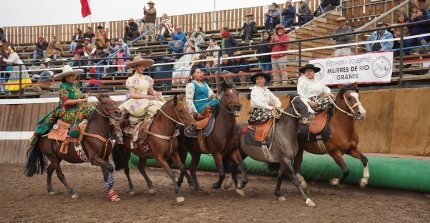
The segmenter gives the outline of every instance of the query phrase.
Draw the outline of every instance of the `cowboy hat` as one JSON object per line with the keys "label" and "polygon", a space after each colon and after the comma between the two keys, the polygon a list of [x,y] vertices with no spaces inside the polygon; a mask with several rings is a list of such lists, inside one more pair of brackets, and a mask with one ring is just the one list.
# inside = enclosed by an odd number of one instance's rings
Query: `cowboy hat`
{"label": "cowboy hat", "polygon": [[60,80],[65,77],[69,75],[76,74],[74,75],[79,75],[83,73],[85,71],[82,69],[74,69],[70,66],[68,65],[64,65],[62,69],[63,71],[62,73],[55,75],[54,74],[54,79],[59,80]]}
{"label": "cowboy hat", "polygon": [[98,28],[96,29],[104,29],[104,27],[100,25],[96,27]]}
{"label": "cowboy hat", "polygon": [[150,4],[155,5],[155,3],[151,0],[150,1],[149,0],[147,4]]}
{"label": "cowboy hat", "polygon": [[344,17],[340,17],[336,19],[337,22],[344,21],[346,21],[346,18]]}
{"label": "cowboy hat", "polygon": [[256,78],[260,76],[264,77],[266,80],[266,82],[270,82],[271,78],[271,76],[269,74],[261,72],[258,72],[254,74],[250,77],[251,83],[252,81],[255,85],[256,81]]}
{"label": "cowboy hat", "polygon": [[299,69],[300,74],[301,73],[305,73],[306,70],[311,69],[316,73],[320,71],[321,69],[312,64],[306,64],[305,66]]}
{"label": "cowboy hat", "polygon": [[144,59],[140,56],[142,55],[135,55],[132,61],[126,63],[127,67],[132,68],[133,68],[139,65],[144,65],[145,68],[147,68],[151,67],[154,63],[154,61],[150,59]]}
{"label": "cowboy hat", "polygon": [[251,16],[255,16],[254,15],[251,10],[247,11],[246,12],[245,17]]}

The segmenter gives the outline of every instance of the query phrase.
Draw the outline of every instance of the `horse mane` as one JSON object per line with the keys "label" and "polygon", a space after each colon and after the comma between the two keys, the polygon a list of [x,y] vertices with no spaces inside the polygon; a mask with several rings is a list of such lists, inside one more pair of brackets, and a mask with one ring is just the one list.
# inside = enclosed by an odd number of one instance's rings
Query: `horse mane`
{"label": "horse mane", "polygon": [[341,88],[338,93],[336,97],[336,100],[335,101],[340,97],[344,95],[345,93],[346,92],[350,90],[354,91],[358,93],[359,93],[359,91],[356,85],[352,84],[348,84],[350,85],[346,85]]}

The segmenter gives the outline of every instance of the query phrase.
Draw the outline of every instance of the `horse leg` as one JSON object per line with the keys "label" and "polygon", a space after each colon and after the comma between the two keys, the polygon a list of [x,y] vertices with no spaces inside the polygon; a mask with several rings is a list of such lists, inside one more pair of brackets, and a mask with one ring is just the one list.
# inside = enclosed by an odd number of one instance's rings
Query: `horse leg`
{"label": "horse leg", "polygon": [[53,165],[51,164],[53,163],[50,163],[47,168],[47,189],[48,193],[52,195],[53,194],[55,194],[55,190],[53,189],[52,182],[52,176],[54,169]]}
{"label": "horse leg", "polygon": [[191,162],[189,168],[192,179],[194,183],[195,190],[198,191],[202,191],[202,189],[199,184],[197,178],[196,173],[197,169],[200,159],[200,154],[198,153],[191,153]]}
{"label": "horse leg", "polygon": [[367,186],[369,177],[370,177],[368,165],[368,159],[360,152],[355,148],[353,148],[347,153],[350,155],[355,158],[360,160],[362,162],[363,166],[363,176],[359,182],[360,188],[364,189]]}
{"label": "horse leg", "polygon": [[52,168],[56,170],[57,177],[59,178],[59,179],[63,184],[66,188],[68,192],[68,193],[73,199],[78,197],[78,196],[72,187],[68,184],[62,171],[60,167],[59,162],[52,162],[52,159],[51,162]]}
{"label": "horse leg", "polygon": [[124,172],[128,181],[129,189],[129,193],[130,195],[134,195],[136,191],[130,177],[130,169],[128,164],[130,157],[130,152],[125,148],[124,148],[120,150],[122,161],[124,168]]}
{"label": "horse leg", "polygon": [[274,193],[276,197],[277,196],[279,200],[280,201],[285,201],[286,199],[284,195],[282,194],[280,190],[283,178],[285,172],[285,168],[284,165],[280,165],[280,167],[278,171],[278,173],[276,185]]}
{"label": "horse leg", "polygon": [[[178,153],[176,151],[173,155],[172,153],[172,159],[177,165],[180,170],[181,175],[185,175],[190,186],[190,188],[194,188],[195,183],[190,175],[187,171],[184,164],[183,163]],[[179,183],[178,186],[180,186]]]}
{"label": "horse leg", "polygon": [[[239,152],[239,150],[235,150],[231,152],[231,157],[234,162],[238,165],[242,175],[242,180],[240,184],[239,185],[238,189],[243,189],[246,185],[248,182],[247,168]],[[233,175],[233,169],[236,173],[236,187],[237,185],[237,166],[233,166],[232,173]]]}
{"label": "horse leg", "polygon": [[[185,148],[182,148],[179,144],[178,150],[179,156],[181,160],[182,163],[185,163],[187,155],[187,151],[186,153]],[[183,177],[184,179],[185,173],[183,172],[181,172],[179,177],[178,178],[177,182],[178,186],[181,186],[183,182]]]}
{"label": "horse leg", "polygon": [[120,201],[120,199],[118,195],[116,193],[113,188],[114,183],[114,179],[113,170],[111,171],[103,166],[101,166],[102,174],[103,172],[104,182],[104,186],[106,190],[110,201],[115,202]]}
{"label": "horse leg", "polygon": [[303,155],[304,151],[303,149],[299,149],[294,159],[293,166],[294,170],[296,174],[297,178],[299,181],[303,189],[307,188],[307,183],[302,175],[300,174],[301,170],[301,164],[303,160]]}
{"label": "horse leg", "polygon": [[161,154],[154,154],[155,157],[161,167],[166,170],[166,171],[168,175],[171,179],[173,183],[176,196],[176,200],[179,204],[180,203],[184,201],[184,196],[183,198],[182,193],[179,186],[178,185],[175,178],[175,174],[168,164],[167,162]]}
{"label": "horse leg", "polygon": [[299,180],[295,173],[292,164],[291,166],[291,162],[289,159],[285,158],[284,161],[286,163],[282,164],[285,165],[287,174],[291,180],[293,184],[299,191],[302,197],[305,201],[305,204],[309,207],[316,207],[316,205],[306,194],[303,189]]}
{"label": "horse leg", "polygon": [[[226,178],[224,182],[223,188],[226,190],[227,190],[232,186],[233,182],[234,182],[237,187],[238,178],[237,180],[237,165],[234,164],[236,163],[231,163],[231,161],[232,161],[230,156],[224,156],[223,161],[223,166],[226,174]],[[236,170],[233,170],[233,168],[236,168]],[[232,178],[236,177],[236,179],[234,179]],[[235,176],[234,175],[235,173]]]}
{"label": "horse leg", "polygon": [[346,177],[349,175],[349,171],[344,161],[341,153],[339,152],[335,152],[337,153],[331,153],[330,155],[335,161],[341,169],[342,173],[341,177],[339,178],[334,178],[330,180],[330,184],[338,186],[338,187],[342,188],[344,187],[343,183]]}
{"label": "horse leg", "polygon": [[222,154],[220,153],[216,153],[212,155],[214,156],[213,157],[217,168],[218,169],[219,177],[218,181],[214,183],[211,185],[211,189],[218,189],[220,188],[225,177],[225,174],[223,166],[222,158]]}
{"label": "horse leg", "polygon": [[156,193],[155,192],[154,188],[153,183],[149,177],[146,172],[146,158],[139,158],[138,168],[141,174],[144,178],[146,182],[149,189],[149,193],[154,194],[152,193]]}

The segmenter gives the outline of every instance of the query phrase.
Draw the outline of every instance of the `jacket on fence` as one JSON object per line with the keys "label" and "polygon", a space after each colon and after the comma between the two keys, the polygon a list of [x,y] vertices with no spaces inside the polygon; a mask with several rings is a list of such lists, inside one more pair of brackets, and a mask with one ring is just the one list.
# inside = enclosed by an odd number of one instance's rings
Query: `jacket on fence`
{"label": "jacket on fence", "polygon": [[[392,49],[394,44],[392,38],[393,40],[393,34],[390,32],[386,30],[380,35],[378,35],[377,31],[374,31],[371,35],[367,40],[368,41],[383,40],[388,40],[386,41],[378,43],[380,44],[380,48],[379,51],[385,51],[390,50]],[[366,43],[365,45],[367,53],[368,52],[374,51],[375,44],[379,44],[377,43]]]}
{"label": "jacket on fence", "polygon": [[[346,44],[351,42],[351,35],[346,35],[342,36],[332,37],[336,42],[337,45],[342,44]],[[333,34],[333,35],[340,34],[350,33],[352,32],[352,28],[349,26],[346,25],[341,28],[337,28]]]}

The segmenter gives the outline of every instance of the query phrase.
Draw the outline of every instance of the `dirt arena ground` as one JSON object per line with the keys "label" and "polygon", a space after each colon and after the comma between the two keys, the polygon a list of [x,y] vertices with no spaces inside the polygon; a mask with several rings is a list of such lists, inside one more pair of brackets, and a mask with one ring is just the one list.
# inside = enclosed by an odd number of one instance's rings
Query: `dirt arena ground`
{"label": "dirt arena ground", "polygon": [[246,190],[246,197],[241,197],[232,190],[212,190],[208,187],[216,178],[215,173],[199,172],[199,178],[205,192],[189,192],[187,185],[183,185],[185,202],[181,204],[176,203],[170,181],[164,171],[156,169],[150,169],[149,174],[156,186],[156,194],[149,194],[147,187],[137,170],[132,170],[132,176],[137,192],[134,196],[129,195],[125,176],[122,171],[115,172],[116,182],[115,188],[121,197],[121,201],[116,203],[109,202],[103,188],[101,172],[98,168],[92,168],[76,166],[67,166],[63,167],[66,178],[80,196],[76,199],[72,199],[68,196],[64,187],[59,181],[54,172],[53,183],[57,193],[50,196],[46,191],[46,175],[37,175],[30,178],[23,176],[23,165],[0,164],[0,190],[1,194],[0,205],[0,222],[154,222],[355,222],[428,222],[430,218],[430,195],[404,191],[374,188],[367,188],[363,190],[354,185],[348,185],[343,189],[336,188],[324,183],[311,183],[307,193],[313,201],[317,204],[317,208],[306,207],[297,190],[288,182],[283,187],[287,192],[287,200],[283,202],[278,201],[272,192],[275,184],[275,178],[252,176]]}

